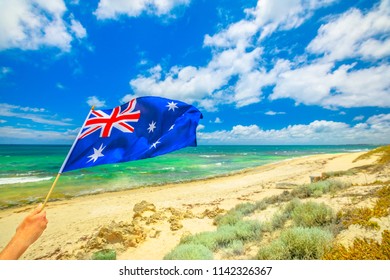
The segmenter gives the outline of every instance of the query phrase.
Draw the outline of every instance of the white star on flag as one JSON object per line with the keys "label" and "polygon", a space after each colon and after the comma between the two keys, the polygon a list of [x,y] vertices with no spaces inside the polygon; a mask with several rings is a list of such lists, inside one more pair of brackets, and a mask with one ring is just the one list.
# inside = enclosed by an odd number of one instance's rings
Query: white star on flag
{"label": "white star on flag", "polygon": [[169,129],[168,131],[172,130],[173,129],[175,125],[173,124]]}
{"label": "white star on flag", "polygon": [[150,123],[148,129],[149,133],[154,131],[154,130],[156,127],[156,122],[152,121],[152,123]]}
{"label": "white star on flag", "polygon": [[91,159],[87,162],[89,162],[93,160],[93,162],[97,162],[96,161],[99,157],[103,157],[104,155],[103,156],[102,151],[106,148],[102,146],[104,145],[102,143],[99,149],[93,148],[94,149],[94,153],[91,155],[87,157]]}
{"label": "white star on flag", "polygon": [[159,144],[162,143],[158,140],[150,146],[150,150],[152,147],[156,148],[158,143]]}
{"label": "white star on flag", "polygon": [[174,111],[177,107],[178,109],[177,104],[178,103],[174,103],[172,100],[172,102],[168,102],[168,105],[165,106],[169,108],[168,111],[170,110]]}

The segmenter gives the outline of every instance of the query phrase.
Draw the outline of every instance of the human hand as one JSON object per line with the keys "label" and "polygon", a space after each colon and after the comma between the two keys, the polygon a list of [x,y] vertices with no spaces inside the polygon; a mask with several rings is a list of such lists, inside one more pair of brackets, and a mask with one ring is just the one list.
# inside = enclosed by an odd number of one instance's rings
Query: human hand
{"label": "human hand", "polygon": [[0,252],[0,259],[6,259],[10,260],[13,259],[17,259],[26,251],[28,247],[32,244],[40,237],[47,226],[48,221],[46,217],[46,212],[44,211],[41,212],[42,208],[41,204],[36,208],[28,215],[24,219],[21,223],[17,228],[15,234],[11,240],[2,252]]}
{"label": "human hand", "polygon": [[45,229],[46,229],[48,221],[46,217],[46,211],[41,212],[42,206],[41,204],[36,208],[27,216],[25,218],[16,230],[15,236],[21,240],[23,240],[27,247],[34,243],[42,234]]}

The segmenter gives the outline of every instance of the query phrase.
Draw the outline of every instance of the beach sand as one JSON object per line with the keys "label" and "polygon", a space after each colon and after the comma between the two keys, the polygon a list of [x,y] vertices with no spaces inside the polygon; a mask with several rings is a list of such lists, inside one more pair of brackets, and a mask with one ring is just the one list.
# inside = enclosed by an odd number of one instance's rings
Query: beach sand
{"label": "beach sand", "polygon": [[[214,230],[213,219],[218,213],[223,213],[240,203],[258,201],[266,197],[279,194],[289,188],[310,182],[310,176],[319,176],[323,172],[345,170],[374,163],[375,157],[354,162],[361,153],[347,153],[345,154],[325,154],[298,158],[261,166],[230,175],[221,177],[190,182],[93,195],[49,203],[46,209],[49,222],[48,227],[40,239],[27,250],[21,259],[90,259],[92,253],[104,248],[114,248],[117,252],[117,259],[160,260],[176,246],[182,236],[199,232]],[[12,236],[18,224],[34,206],[8,209],[0,211],[0,250],[4,247]],[[360,184],[366,184],[378,180],[389,181],[389,172],[366,173],[362,172],[351,176],[346,176],[341,179],[353,183],[357,192],[361,192]],[[320,197],[337,211],[344,204],[351,203],[351,199],[345,195],[338,197]],[[261,214],[264,219],[272,215],[272,208]],[[354,237],[354,233],[345,234],[342,238],[348,240]],[[389,219],[384,219],[384,226],[390,227]]]}

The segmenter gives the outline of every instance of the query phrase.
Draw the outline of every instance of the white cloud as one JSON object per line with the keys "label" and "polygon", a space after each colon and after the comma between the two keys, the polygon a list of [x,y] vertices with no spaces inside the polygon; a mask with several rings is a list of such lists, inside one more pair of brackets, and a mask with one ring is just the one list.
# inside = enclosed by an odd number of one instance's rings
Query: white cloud
{"label": "white cloud", "polygon": [[388,37],[390,30],[390,0],[382,0],[381,3],[365,14],[361,11],[357,9],[352,9],[341,15],[332,19],[327,23],[321,26],[315,39],[307,47],[308,51],[316,54],[325,55],[327,60],[340,60],[348,58],[360,57],[364,59],[379,59],[390,55],[390,40]]}
{"label": "white cloud", "polygon": [[217,118],[214,120],[214,123],[218,124],[222,123],[222,121],[219,117],[215,117]]}
{"label": "white cloud", "polygon": [[283,115],[287,113],[283,112],[276,112],[271,110],[266,112],[265,111],[265,115],[275,116],[276,115]]}
{"label": "white cloud", "polygon": [[362,107],[367,106],[390,107],[390,65],[385,65],[363,69],[354,70],[355,65],[342,65],[334,70],[334,63],[325,63],[317,62],[303,67],[287,71],[280,75],[270,99],[273,100],[281,98],[292,98],[298,103],[302,103],[308,105],[319,105],[327,107]]}
{"label": "white cloud", "polygon": [[9,126],[0,127],[0,134],[3,136],[0,142],[5,143],[30,143],[36,141],[40,143],[48,143],[52,142],[59,143],[59,142],[69,143],[74,140],[77,135],[77,130],[68,130],[64,132],[54,131],[40,130],[28,128],[24,128]]}
{"label": "white cloud", "polygon": [[87,104],[91,107],[93,106],[98,108],[103,107],[107,106],[106,105],[106,102],[104,100],[100,100],[98,97],[94,96],[89,96],[87,100]]}
{"label": "white cloud", "polygon": [[129,82],[135,94],[140,95],[150,94],[180,99],[190,102],[197,102],[200,106],[209,111],[216,111],[219,104],[234,103],[238,107],[244,106],[261,101],[262,97],[262,88],[274,84],[278,76],[286,70],[290,69],[288,60],[278,60],[274,68],[268,72],[260,65],[263,49],[259,46],[258,39],[267,36],[279,29],[284,30],[296,28],[309,18],[314,10],[334,2],[333,0],[295,0],[290,2],[270,0],[258,1],[257,7],[246,10],[246,18],[234,23],[212,36],[206,35],[204,39],[204,45],[213,48],[213,54],[211,60],[204,66],[174,66],[166,71],[159,65],[152,67],[147,75],[141,75]]}
{"label": "white cloud", "polygon": [[69,119],[57,119],[57,117],[51,115],[43,108],[23,107],[4,103],[0,103],[0,116],[6,117],[19,118],[26,119],[36,123],[53,125],[62,126],[68,126],[72,124],[68,123],[73,120]]}
{"label": "white cloud", "polygon": [[87,36],[87,32],[85,28],[81,25],[81,23],[74,19],[71,19],[71,24],[70,28],[74,34],[75,34],[76,38],[81,39]]}
{"label": "white cloud", "polygon": [[260,40],[270,35],[277,30],[290,30],[298,27],[306,20],[311,17],[315,10],[331,4],[338,0],[293,0],[287,1],[263,0],[258,2],[255,8],[245,9],[246,15],[245,19],[241,20],[230,25],[225,29],[212,36],[208,35],[205,36],[204,42],[206,46],[222,47],[247,46],[250,42],[254,41],[254,36],[259,33]]}
{"label": "white cloud", "polygon": [[345,123],[321,120],[317,120],[305,125],[301,124],[293,125],[277,130],[264,130],[256,125],[251,125],[247,126],[239,125],[234,126],[231,130],[222,130],[209,133],[200,131],[198,133],[199,142],[203,143],[246,144],[343,144],[348,143],[352,144],[367,143],[374,143],[381,144],[388,143],[390,138],[390,114],[382,114],[370,117],[365,123],[359,123],[354,126],[351,126]]}
{"label": "white cloud", "polygon": [[359,116],[354,117],[353,121],[362,121],[365,117],[363,115],[359,115]]}
{"label": "white cloud", "polygon": [[121,16],[135,17],[139,16],[143,13],[159,16],[166,15],[170,15],[174,9],[181,6],[188,6],[191,0],[130,0],[132,1],[124,0],[100,0],[98,6],[97,10],[95,12],[96,17],[101,20],[108,19],[117,19]]}
{"label": "white cloud", "polygon": [[70,51],[74,34],[77,38],[85,37],[86,31],[78,21],[71,19],[71,23],[64,17],[67,10],[63,0],[16,0],[10,1],[4,0],[0,0],[0,51],[6,49],[19,48],[23,50],[36,50],[45,46],[58,48],[65,52]]}
{"label": "white cloud", "polygon": [[130,101],[135,98],[136,98],[136,96],[131,94],[129,94],[125,95],[121,100],[120,98],[120,102],[121,104],[126,103]]}

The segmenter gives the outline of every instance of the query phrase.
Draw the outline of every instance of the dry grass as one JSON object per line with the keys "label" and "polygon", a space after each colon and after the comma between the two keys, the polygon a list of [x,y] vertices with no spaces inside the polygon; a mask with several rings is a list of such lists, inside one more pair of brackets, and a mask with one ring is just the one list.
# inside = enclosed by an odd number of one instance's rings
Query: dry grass
{"label": "dry grass", "polygon": [[328,260],[390,260],[390,230],[384,230],[382,234],[382,240],[383,241],[379,242],[373,239],[366,238],[362,239],[360,238],[356,238],[353,243],[351,247],[346,247],[340,244],[335,244],[332,249],[324,254],[323,259]]}
{"label": "dry grass", "polygon": [[378,161],[377,159],[377,164],[381,164],[381,165],[385,164],[390,163],[390,145],[385,145],[387,146],[382,146],[372,150],[360,156],[353,161],[355,162],[361,160],[370,158],[372,156],[379,156]]}

